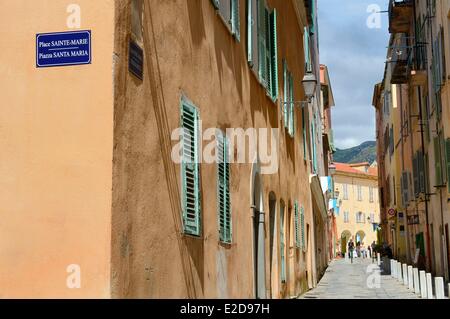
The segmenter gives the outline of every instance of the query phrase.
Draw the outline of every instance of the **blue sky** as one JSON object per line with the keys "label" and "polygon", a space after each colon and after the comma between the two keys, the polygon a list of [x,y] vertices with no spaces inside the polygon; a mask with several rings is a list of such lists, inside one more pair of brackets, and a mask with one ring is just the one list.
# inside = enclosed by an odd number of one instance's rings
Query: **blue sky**
{"label": "blue sky", "polygon": [[375,113],[372,104],[373,89],[375,84],[381,82],[383,76],[389,37],[388,28],[388,17],[386,13],[381,13],[381,28],[368,28],[367,21],[371,13],[367,12],[370,5],[379,5],[382,11],[386,11],[388,7],[388,0],[318,0],[318,7],[320,51],[321,64],[326,64],[329,68],[331,82],[336,105],[333,109],[332,114],[335,143],[338,148],[345,148],[352,147],[369,140],[375,140]]}

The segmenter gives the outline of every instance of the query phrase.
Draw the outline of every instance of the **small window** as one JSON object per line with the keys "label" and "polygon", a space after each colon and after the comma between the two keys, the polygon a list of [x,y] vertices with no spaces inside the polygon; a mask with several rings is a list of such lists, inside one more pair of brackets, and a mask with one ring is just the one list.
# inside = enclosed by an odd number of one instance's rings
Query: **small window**
{"label": "small window", "polygon": [[370,203],[373,203],[374,201],[374,189],[373,187],[369,187],[369,199]]}
{"label": "small window", "polygon": [[362,201],[363,200],[362,195],[362,187],[361,185],[357,185],[357,191],[358,201]]}
{"label": "small window", "polygon": [[343,216],[344,218],[344,223],[349,223],[349,212],[345,211]]}
{"label": "small window", "polygon": [[348,194],[348,186],[347,184],[343,184],[343,198],[344,200],[348,200],[349,199]]}

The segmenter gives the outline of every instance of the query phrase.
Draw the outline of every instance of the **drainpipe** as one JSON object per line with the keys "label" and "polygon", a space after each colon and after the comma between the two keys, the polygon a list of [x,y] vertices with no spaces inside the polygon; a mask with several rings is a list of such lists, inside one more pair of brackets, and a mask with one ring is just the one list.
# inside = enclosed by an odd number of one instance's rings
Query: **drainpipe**
{"label": "drainpipe", "polygon": [[[428,254],[426,254],[426,267],[429,271],[431,268],[431,247],[430,243],[429,224],[429,219],[428,200],[425,196],[425,204],[426,226],[426,234],[427,250]],[[419,104],[419,120],[423,123],[422,99],[422,95],[421,92],[420,87],[417,87]],[[421,144],[422,154],[424,158],[425,155],[425,140],[424,135],[423,124],[421,124],[420,134],[421,136]],[[416,4],[414,0],[413,4],[414,12],[414,21],[416,24]],[[415,28],[415,39],[417,39],[417,28]],[[429,7],[429,1],[427,1],[427,12]],[[432,26],[430,29],[432,34]],[[424,176],[427,171],[425,169]],[[425,180],[429,177],[425,176]],[[425,159],[422,157],[422,161]],[[427,64],[427,70],[428,68],[428,63]],[[428,62],[428,57],[426,61]],[[431,48],[433,50],[432,45]],[[429,15],[428,18],[429,20]]]}

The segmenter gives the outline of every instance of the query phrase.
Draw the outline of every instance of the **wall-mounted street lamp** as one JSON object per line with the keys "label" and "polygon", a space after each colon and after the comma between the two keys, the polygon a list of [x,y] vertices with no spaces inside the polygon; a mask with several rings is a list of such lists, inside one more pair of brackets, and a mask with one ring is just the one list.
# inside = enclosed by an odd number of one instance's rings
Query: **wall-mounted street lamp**
{"label": "wall-mounted street lamp", "polygon": [[308,102],[310,102],[314,96],[316,91],[317,84],[317,80],[314,74],[310,72],[309,72],[305,74],[305,75],[302,82],[306,97],[307,97]]}
{"label": "wall-mounted street lamp", "polygon": [[285,106],[287,104],[297,104],[302,108],[303,108],[309,104],[312,100],[316,92],[317,84],[317,80],[315,75],[311,72],[307,72],[304,77],[302,81],[303,88],[307,99],[306,101],[302,101],[284,102]]}

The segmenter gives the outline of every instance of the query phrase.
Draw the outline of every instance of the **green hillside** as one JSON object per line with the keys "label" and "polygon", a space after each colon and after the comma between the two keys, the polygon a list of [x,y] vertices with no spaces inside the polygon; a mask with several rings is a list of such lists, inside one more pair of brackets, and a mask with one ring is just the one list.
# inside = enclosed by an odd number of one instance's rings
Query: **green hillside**
{"label": "green hillside", "polygon": [[335,162],[348,163],[352,164],[353,163],[369,162],[371,165],[376,159],[376,142],[374,141],[363,142],[361,145],[352,148],[340,150],[339,148],[333,156]]}

